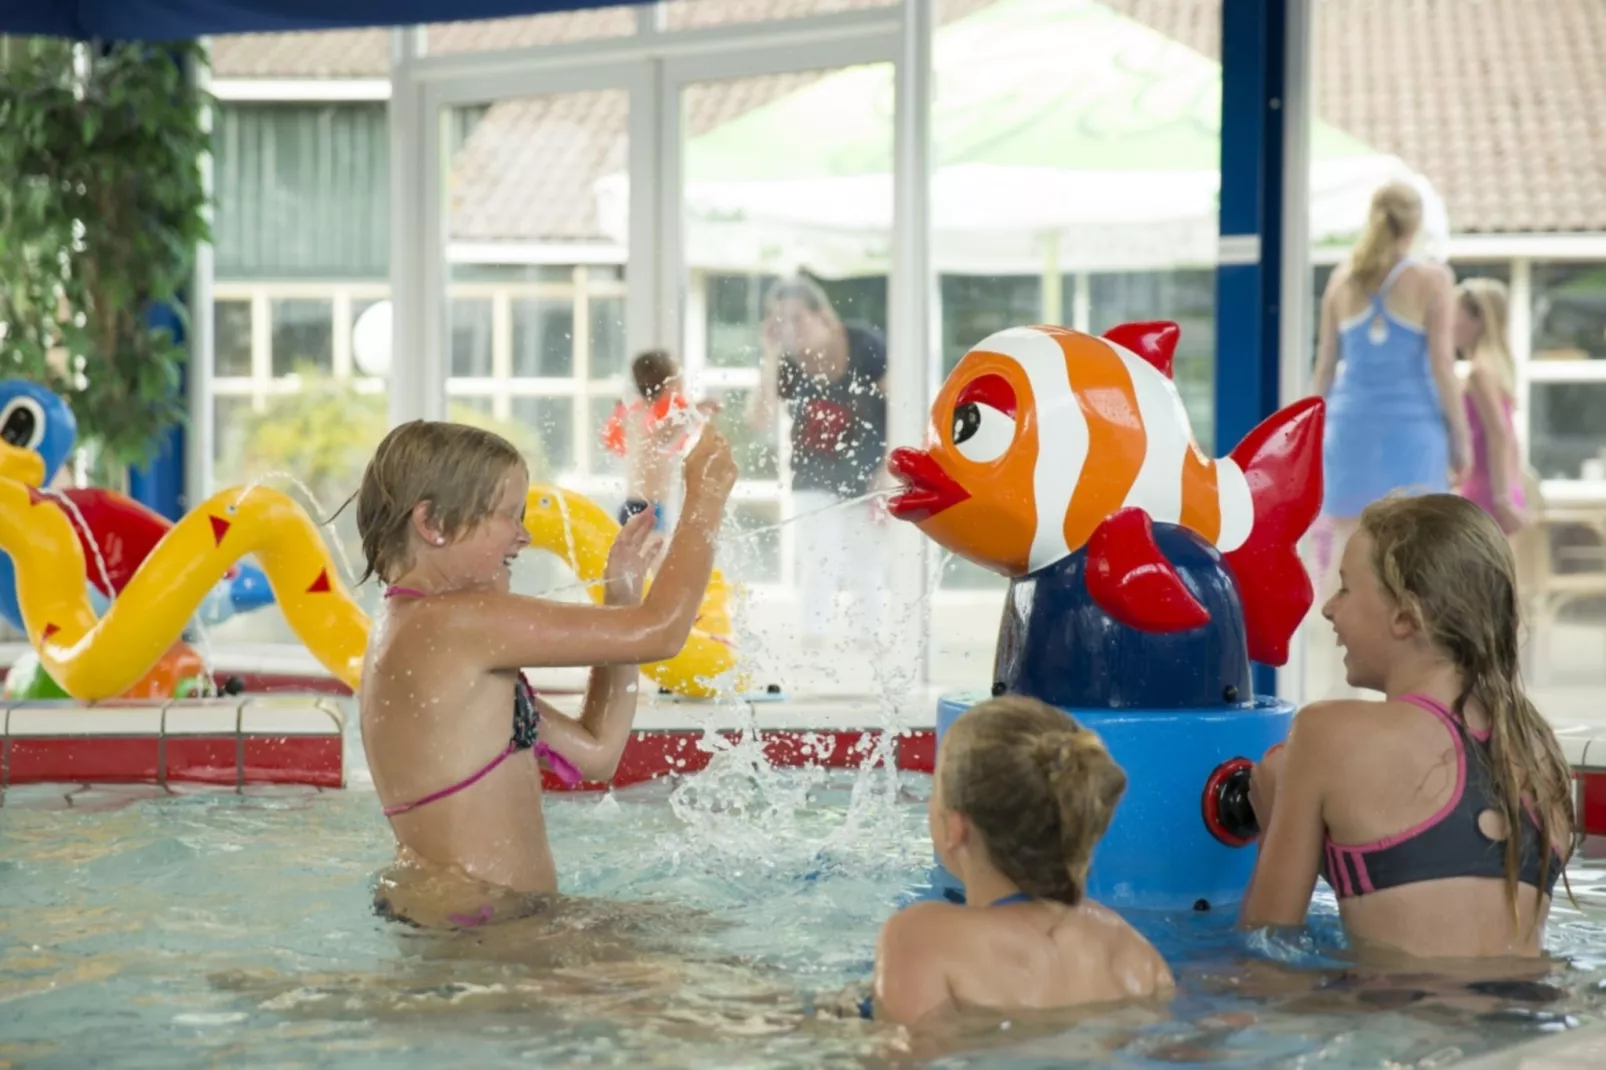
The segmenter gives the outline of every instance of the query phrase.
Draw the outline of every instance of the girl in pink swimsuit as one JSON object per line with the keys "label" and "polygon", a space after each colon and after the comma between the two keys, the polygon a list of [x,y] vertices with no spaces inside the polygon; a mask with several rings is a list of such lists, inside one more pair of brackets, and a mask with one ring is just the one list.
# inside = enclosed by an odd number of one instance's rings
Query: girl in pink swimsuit
{"label": "girl in pink swimsuit", "polygon": [[1318,875],[1336,892],[1343,924],[1355,950],[1384,948],[1416,958],[1482,959],[1540,955],[1553,890],[1572,849],[1575,829],[1570,770],[1551,728],[1524,693],[1518,671],[1518,612],[1513,554],[1492,518],[1467,499],[1448,493],[1382,500],[1366,508],[1343,554],[1339,590],[1322,609],[1339,637],[1349,685],[1383,692],[1386,700],[1317,702],[1300,711],[1285,747],[1273,749],[1254,770],[1250,797],[1262,830],[1260,854],[1239,918],[1245,927],[1302,924]]}
{"label": "girl in pink swimsuit", "polygon": [[1457,490],[1493,516],[1509,537],[1527,525],[1521,463],[1513,425],[1515,367],[1507,343],[1507,291],[1504,283],[1488,278],[1471,278],[1457,286],[1453,334],[1456,350],[1469,363],[1464,400],[1471,435],[1473,466]]}
{"label": "girl in pink swimsuit", "polygon": [[[617,537],[607,562],[605,604],[557,602],[510,592],[510,565],[530,540],[522,521],[530,482],[523,460],[510,442],[466,424],[414,421],[390,431],[367,467],[355,502],[368,572],[387,584],[386,607],[371,630],[359,700],[364,746],[380,802],[398,840],[399,866],[381,882],[381,912],[418,925],[473,926],[504,919],[533,893],[553,893],[559,886],[544,827],[540,761],[569,782],[609,780],[615,771],[634,722],[640,665],[672,657],[685,644],[710,577],[718,528],[737,471],[727,442],[709,427],[684,462],[687,506],[650,591],[643,597],[645,577],[662,546],[648,515],[634,516]],[[535,696],[520,672],[525,667],[594,665],[580,717],[570,717]]]}

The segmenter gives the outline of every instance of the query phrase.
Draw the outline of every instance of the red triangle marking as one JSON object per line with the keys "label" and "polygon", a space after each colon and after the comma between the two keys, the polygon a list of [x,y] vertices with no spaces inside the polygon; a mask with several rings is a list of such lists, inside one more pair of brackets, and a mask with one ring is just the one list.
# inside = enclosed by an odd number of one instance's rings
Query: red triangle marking
{"label": "red triangle marking", "polygon": [[215,541],[215,545],[221,545],[221,542],[231,526],[230,522],[225,519],[215,516],[209,516],[210,521]]}
{"label": "red triangle marking", "polygon": [[44,628],[41,634],[41,641],[48,641],[56,632],[60,630],[58,626],[53,623],[47,623]]}
{"label": "red triangle marking", "polygon": [[317,577],[307,590],[308,593],[328,593],[332,590],[330,579],[328,575],[327,568],[322,568]]}

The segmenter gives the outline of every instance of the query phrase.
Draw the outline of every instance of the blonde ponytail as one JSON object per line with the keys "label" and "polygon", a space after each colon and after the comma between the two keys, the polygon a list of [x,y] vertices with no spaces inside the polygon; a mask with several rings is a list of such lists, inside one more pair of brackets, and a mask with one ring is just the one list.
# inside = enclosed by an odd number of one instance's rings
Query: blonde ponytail
{"label": "blonde ponytail", "polygon": [[1423,210],[1421,197],[1410,184],[1396,180],[1381,187],[1373,195],[1366,227],[1353,249],[1349,261],[1351,278],[1364,292],[1371,293],[1378,289],[1398,259],[1398,245],[1401,240],[1415,234],[1420,226]]}

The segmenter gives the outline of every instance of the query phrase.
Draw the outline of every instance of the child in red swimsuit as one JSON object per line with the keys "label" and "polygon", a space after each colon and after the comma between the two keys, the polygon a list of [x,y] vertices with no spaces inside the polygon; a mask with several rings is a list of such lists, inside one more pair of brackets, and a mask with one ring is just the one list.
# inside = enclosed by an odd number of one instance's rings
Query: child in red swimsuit
{"label": "child in red swimsuit", "polygon": [[[607,560],[605,604],[558,602],[511,593],[509,566],[530,540],[522,521],[530,479],[514,446],[485,430],[453,423],[414,421],[390,431],[367,467],[357,498],[357,516],[368,572],[387,584],[387,605],[371,630],[359,700],[364,747],[380,801],[396,835],[406,887],[434,889],[422,902],[401,903],[391,894],[385,912],[420,924],[478,925],[504,916],[488,899],[557,891],[557,878],[544,827],[540,759],[566,780],[605,781],[612,777],[630,732],[636,708],[640,664],[672,657],[685,644],[709,579],[719,524],[737,471],[727,441],[707,427],[685,461],[686,512],[645,599],[641,590],[662,542],[646,517],[637,517],[621,531]],[[525,667],[594,665],[580,717],[570,717],[534,696],[520,675]]]}
{"label": "child in red swimsuit", "polygon": [[622,525],[637,513],[652,512],[655,530],[664,531],[668,522],[666,513],[674,493],[673,467],[677,454],[695,434],[698,424],[721,409],[717,401],[689,402],[684,393],[684,383],[678,362],[665,350],[658,349],[641,352],[632,363],[631,373],[638,397],[629,403],[619,402],[602,430],[602,445],[627,461],[627,497],[618,516]]}

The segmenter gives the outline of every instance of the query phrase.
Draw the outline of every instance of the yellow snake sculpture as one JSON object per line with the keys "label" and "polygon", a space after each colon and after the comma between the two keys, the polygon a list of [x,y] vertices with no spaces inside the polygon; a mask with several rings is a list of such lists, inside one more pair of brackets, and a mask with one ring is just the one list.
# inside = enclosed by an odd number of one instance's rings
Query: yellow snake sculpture
{"label": "yellow snake sculpture", "polygon": [[[177,639],[198,606],[233,563],[253,554],[269,579],[278,605],[298,638],[331,674],[357,690],[370,622],[340,578],[317,528],[304,510],[286,494],[260,485],[223,489],[177,522],[150,554],[99,620],[86,594],[84,554],[66,516],[58,508],[37,508],[50,499],[19,480],[0,477],[0,546],[15,562],[18,599],[29,640],[45,669],[74,699],[94,701],[120,696],[144,676]],[[566,559],[597,600],[608,549],[620,526],[599,506],[581,496],[554,487],[536,486],[528,493],[527,522],[533,545]],[[723,679],[736,664],[724,580],[715,572],[691,636],[677,657],[642,667],[645,675],[674,692],[701,699],[742,683]]]}

